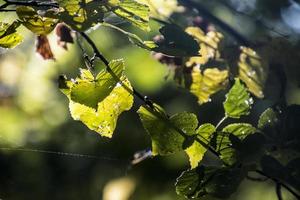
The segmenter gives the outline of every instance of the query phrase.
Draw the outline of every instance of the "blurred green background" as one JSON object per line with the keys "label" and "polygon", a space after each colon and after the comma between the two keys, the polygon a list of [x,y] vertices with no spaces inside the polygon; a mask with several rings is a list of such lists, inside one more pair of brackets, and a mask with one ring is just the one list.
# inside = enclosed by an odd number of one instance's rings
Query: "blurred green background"
{"label": "blurred green background", "polygon": [[[0,199],[7,200],[31,200],[36,199],[75,200],[90,199],[121,200],[125,199],[140,200],[168,200],[183,199],[176,195],[174,186],[175,180],[183,170],[189,167],[187,156],[183,154],[148,159],[131,167],[130,160],[135,152],[151,147],[150,138],[145,132],[138,118],[136,112],[141,102],[137,99],[132,110],[121,115],[118,122],[117,128],[112,139],[103,138],[95,132],[90,131],[80,122],[72,120],[68,111],[68,100],[59,90],[57,84],[58,75],[65,74],[69,77],[76,78],[80,67],[84,67],[82,54],[76,45],[69,45],[68,52],[57,46],[56,37],[53,33],[49,38],[56,61],[45,61],[35,53],[35,37],[26,29],[22,30],[26,39],[20,46],[11,50],[0,49]],[[214,96],[214,101],[200,107],[197,103],[196,97],[192,96],[189,92],[179,88],[169,79],[164,79],[170,72],[168,68],[152,58],[150,53],[130,44],[125,36],[113,30],[99,26],[89,34],[103,53],[109,59],[125,58],[126,73],[133,86],[140,92],[149,96],[165,108],[170,115],[182,111],[190,111],[197,114],[200,123],[209,122],[216,123],[223,117],[222,102],[224,98],[224,91]],[[214,14],[229,24],[241,33],[252,40],[260,40],[281,37],[274,29],[288,35],[290,43],[297,44],[299,37],[300,6],[296,2],[276,0],[254,0],[208,1],[199,1]],[[245,181],[240,187],[239,191],[232,196],[231,200],[271,200],[276,199],[275,189],[271,182],[262,183]],[[287,98],[290,103],[300,103],[300,98],[299,86],[290,80]],[[249,119],[256,122],[258,116],[273,99],[267,99],[256,104]],[[143,37],[150,40],[157,32],[158,24],[152,22],[151,27],[155,30]],[[10,21],[14,18],[13,14],[0,13],[0,21]],[[121,23],[122,27],[142,35],[144,34],[126,24]],[[252,18],[234,12],[227,6],[231,6],[236,10],[246,13],[250,16],[257,16]],[[87,156],[73,156],[66,153],[74,153],[98,156],[98,158],[91,158]],[[256,22],[256,18],[263,19],[269,28],[263,27]],[[176,13],[173,17],[178,18],[181,14]],[[43,152],[39,151],[54,151],[59,153]]]}

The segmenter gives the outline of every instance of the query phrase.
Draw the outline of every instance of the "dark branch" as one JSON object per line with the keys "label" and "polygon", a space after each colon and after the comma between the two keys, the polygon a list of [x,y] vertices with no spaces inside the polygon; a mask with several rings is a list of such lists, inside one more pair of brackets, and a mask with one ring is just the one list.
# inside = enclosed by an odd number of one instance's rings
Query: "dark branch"
{"label": "dark branch", "polygon": [[[272,180],[277,184],[281,184],[280,185],[280,187],[283,187],[296,197],[298,199],[300,199],[300,195],[296,192],[290,187],[284,183],[279,180],[275,178],[271,177],[262,171],[260,170],[255,170],[255,172]],[[277,185],[275,186],[278,187]]]}
{"label": "dark branch", "polygon": [[197,3],[191,0],[179,0],[180,3],[185,6],[191,9],[197,9],[202,16],[205,17],[213,23],[218,26],[226,32],[236,39],[236,41],[242,45],[248,46],[252,46],[252,42],[239,33],[230,26],[215,16],[211,13],[203,6],[198,2]]}
{"label": "dark branch", "polygon": [[280,183],[276,183],[276,193],[278,200],[283,200],[281,188],[281,184]]}
{"label": "dark branch", "polygon": [[7,8],[7,7],[12,5],[19,6],[25,6],[42,7],[59,8],[59,5],[55,2],[51,2],[35,1],[33,0],[29,1],[25,1],[9,0],[4,0],[5,2],[4,4],[0,6],[0,10],[2,12],[4,11],[5,13],[5,10],[1,10],[2,9]]}

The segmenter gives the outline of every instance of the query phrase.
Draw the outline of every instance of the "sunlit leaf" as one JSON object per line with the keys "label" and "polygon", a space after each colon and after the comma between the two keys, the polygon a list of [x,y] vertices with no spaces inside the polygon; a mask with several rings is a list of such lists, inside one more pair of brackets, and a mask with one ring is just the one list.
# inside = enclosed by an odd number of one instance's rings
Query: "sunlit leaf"
{"label": "sunlit leaf", "polygon": [[[206,148],[202,146],[199,142],[195,141],[194,141],[190,147],[189,147],[185,150],[187,154],[189,157],[191,168],[194,168],[198,166],[198,164],[202,159],[204,155],[207,150]],[[202,140],[203,140],[208,144],[212,135],[216,130],[214,126],[214,125],[208,123],[200,126],[196,131],[196,137],[197,137]]]}
{"label": "sunlit leaf", "polygon": [[205,64],[211,59],[215,59],[220,58],[220,51],[219,53],[220,44],[224,36],[220,33],[215,31],[211,31],[206,34],[198,27],[188,27],[185,31],[196,39],[200,47],[199,54],[200,56],[195,57],[191,57],[186,64],[189,67],[195,65],[201,65]]}
{"label": "sunlit leaf", "polygon": [[177,179],[176,184],[176,190],[177,194],[184,196],[189,199],[199,198],[206,196],[210,196],[224,199],[230,197],[230,195],[234,193],[237,189],[244,177],[245,176],[243,170],[240,168],[226,168],[208,167],[200,166],[199,168],[183,172]]}
{"label": "sunlit leaf", "polygon": [[182,12],[184,11],[184,7],[183,6],[179,6],[177,0],[136,0],[149,6],[150,10],[150,14],[153,18],[154,17],[162,19],[167,19],[172,13],[177,12]]}
{"label": "sunlit leaf", "polygon": [[198,126],[198,122],[197,118],[194,114],[185,112],[173,115],[169,118],[165,113],[159,106],[155,105],[154,110],[150,108],[145,106],[141,106],[138,112],[143,125],[146,130],[151,137],[152,141],[152,151],[153,155],[165,155],[177,152],[183,150],[183,145],[185,141],[185,137],[181,134],[191,135],[195,134],[195,130]]}
{"label": "sunlit leaf", "polygon": [[[34,33],[38,35],[46,35],[50,33],[55,27],[58,22],[58,20],[54,18],[44,17],[38,14],[38,13],[34,8],[26,6],[19,6],[21,7],[17,7],[16,12],[23,25],[27,28]],[[44,14],[47,15],[47,14],[48,13]]]}
{"label": "sunlit leaf", "polygon": [[[97,109],[98,103],[108,96],[118,82],[111,74],[106,71],[103,71],[98,74],[96,78],[87,70],[81,70],[81,77],[76,79],[75,83],[71,90],[70,97],[72,101],[79,103],[92,108]],[[110,68],[111,68],[117,77],[117,79],[121,77],[124,70],[124,64],[123,60],[116,60],[109,63]]]}
{"label": "sunlit leaf", "polygon": [[71,0],[58,0],[58,2],[61,8],[63,8],[63,11],[59,13],[59,18],[65,23],[69,25],[73,29],[77,31],[84,31],[94,26],[98,23],[103,21],[104,13],[104,3],[101,1],[93,1]]}
{"label": "sunlit leaf", "polygon": [[250,92],[254,94],[255,96],[259,98],[263,98],[264,97],[263,90],[265,82],[267,77],[268,71],[268,66],[267,59],[263,59],[253,50],[251,48],[241,47],[241,50],[240,59],[238,63],[239,71],[239,78],[244,81],[248,88]]}
{"label": "sunlit leaf", "polygon": [[16,21],[11,24],[0,22],[0,47],[5,48],[12,48],[16,46],[20,43],[22,42],[23,38],[17,31],[16,29],[19,27],[20,23]]}
{"label": "sunlit leaf", "polygon": [[225,102],[224,103],[223,102],[226,115],[227,116],[233,118],[239,118],[243,115],[247,115],[250,113],[251,105],[253,104],[253,100],[250,96],[245,87],[240,81],[239,79],[235,79],[235,83],[228,93],[227,93]]}
{"label": "sunlit leaf", "polygon": [[205,69],[203,73],[201,71],[198,66],[194,66],[191,74],[192,78],[192,83],[190,87],[190,92],[194,94],[198,99],[198,103],[201,104],[205,103],[210,101],[210,97],[213,93],[214,94],[222,89],[227,85],[228,79],[228,70],[220,70],[216,68],[211,68]]}
{"label": "sunlit leaf", "polygon": [[[89,128],[97,132],[102,136],[111,137],[116,126],[118,116],[123,112],[130,109],[132,107],[133,101],[132,88],[125,76],[120,76],[121,84],[111,80],[112,78],[109,73],[104,70],[98,74],[96,78],[87,70],[82,70],[81,77],[76,79],[74,82],[70,81],[66,81],[64,77],[60,77],[59,84],[61,90],[70,100],[69,106],[72,118],[81,121]],[[116,74],[121,74],[123,67],[123,62],[119,60],[110,62],[110,65]],[[84,99],[84,89],[90,91],[89,96]],[[84,83],[84,86],[78,88],[76,85],[81,84],[80,82]],[[72,99],[72,93],[75,93],[75,100]],[[87,83],[95,83],[98,82],[100,83],[95,85]],[[97,93],[104,91],[105,95]],[[96,108],[90,106],[95,106],[94,103],[97,103]]]}
{"label": "sunlit leaf", "polygon": [[111,10],[117,15],[129,21],[133,24],[145,31],[150,31],[150,28],[148,24],[149,20],[149,14],[150,10],[148,6],[144,4],[138,3],[137,1],[133,0],[108,0],[108,4]]}
{"label": "sunlit leaf", "polygon": [[175,56],[194,56],[199,54],[199,46],[195,39],[194,38],[188,34],[186,32],[176,25],[172,24],[168,24],[164,26],[159,30],[162,35],[163,35],[164,39],[162,42],[158,43],[156,48],[152,49],[155,51],[163,53],[168,55]]}

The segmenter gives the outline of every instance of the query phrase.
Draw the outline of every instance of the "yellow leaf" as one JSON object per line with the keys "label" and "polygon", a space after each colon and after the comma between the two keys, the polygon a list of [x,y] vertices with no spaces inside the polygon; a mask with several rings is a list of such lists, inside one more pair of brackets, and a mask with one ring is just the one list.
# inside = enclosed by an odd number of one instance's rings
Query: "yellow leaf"
{"label": "yellow leaf", "polygon": [[198,99],[198,103],[201,104],[205,103],[210,101],[210,96],[215,93],[222,89],[227,85],[228,79],[228,70],[220,70],[216,68],[209,68],[205,70],[204,71],[202,75],[200,68],[198,66],[194,66],[192,72],[192,83],[190,89],[191,93],[193,93]]}

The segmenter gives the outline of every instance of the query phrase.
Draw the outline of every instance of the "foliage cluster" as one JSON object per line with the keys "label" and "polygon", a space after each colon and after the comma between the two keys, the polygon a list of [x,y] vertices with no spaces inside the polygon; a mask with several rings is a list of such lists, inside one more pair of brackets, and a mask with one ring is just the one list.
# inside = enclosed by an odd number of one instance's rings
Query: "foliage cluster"
{"label": "foliage cluster", "polygon": [[[281,188],[285,188],[298,199],[300,188],[300,159],[299,154],[300,138],[299,133],[300,107],[296,105],[288,105],[281,99],[261,114],[256,124],[249,123],[242,118],[250,114],[254,100],[264,98],[265,94],[264,89],[271,63],[278,54],[268,51],[271,46],[264,46],[256,51],[249,46],[236,47],[235,51],[226,54],[225,35],[213,28],[201,29],[196,23],[184,26],[173,23],[168,17],[156,15],[155,8],[133,0],[115,0],[99,1],[93,0],[19,1],[5,0],[0,11],[12,6],[17,15],[17,19],[11,23],[0,23],[0,47],[11,49],[22,42],[22,35],[18,33],[18,27],[22,25],[37,35],[37,52],[45,59],[54,59],[47,36],[55,29],[62,47],[67,49],[67,43],[73,43],[76,38],[86,60],[86,69],[80,69],[80,74],[77,78],[68,80],[64,74],[58,78],[59,89],[69,98],[69,107],[72,118],[81,121],[90,129],[105,137],[112,137],[120,114],[132,108],[135,96],[143,102],[137,112],[146,131],[152,138],[152,155],[167,155],[183,151],[189,156],[190,168],[179,176],[176,182],[176,193],[189,198],[197,198],[208,196],[226,198],[236,191],[243,179],[257,179],[265,177],[274,181],[278,198],[282,199]],[[169,116],[163,108],[135,90],[128,79],[124,74],[125,64],[122,59],[108,61],[101,53],[85,31],[99,27],[110,27],[126,35],[131,42],[141,48],[154,52],[155,57],[173,69],[174,79],[179,86],[185,88],[197,97],[199,105],[212,101],[213,95],[222,90],[227,92],[223,102],[224,116],[218,124],[207,123],[199,124],[196,114],[185,112],[179,113]],[[144,31],[150,31],[149,21],[150,17],[161,23],[160,34],[151,41],[145,41],[135,34],[109,23],[107,19],[112,13]],[[95,68],[95,60],[101,60],[106,68],[98,72]],[[88,55],[82,39],[93,49],[93,56]],[[206,156],[215,159],[214,164],[204,162]],[[258,177],[250,177],[255,173]]]}

